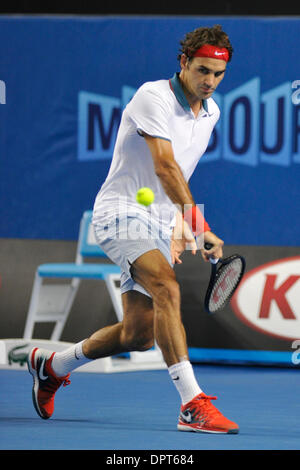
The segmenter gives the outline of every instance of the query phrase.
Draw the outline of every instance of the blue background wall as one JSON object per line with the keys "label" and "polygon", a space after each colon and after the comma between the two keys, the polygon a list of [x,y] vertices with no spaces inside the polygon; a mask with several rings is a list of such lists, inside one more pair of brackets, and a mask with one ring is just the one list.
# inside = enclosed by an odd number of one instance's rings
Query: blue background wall
{"label": "blue background wall", "polygon": [[0,78],[6,87],[5,103],[0,105],[0,237],[76,240],[79,220],[83,210],[92,207],[97,192],[104,180],[108,170],[121,110],[137,87],[145,81],[171,77],[179,69],[177,59],[180,40],[186,32],[203,25],[222,24],[236,51],[215,97],[220,104],[222,116],[211,143],[210,150],[203,158],[191,180],[191,188],[197,203],[204,203],[206,217],[213,229],[227,244],[299,246],[300,222],[299,211],[300,147],[300,87],[291,88],[300,77],[297,42],[300,29],[300,19],[236,18],[220,18],[98,17],[0,17]]}

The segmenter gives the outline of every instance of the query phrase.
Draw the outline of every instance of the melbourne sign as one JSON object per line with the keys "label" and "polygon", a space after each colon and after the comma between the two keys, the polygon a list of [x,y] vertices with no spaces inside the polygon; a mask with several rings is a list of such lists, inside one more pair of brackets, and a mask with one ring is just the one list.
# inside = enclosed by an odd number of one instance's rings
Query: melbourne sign
{"label": "melbourne sign", "polygon": [[[216,92],[213,96],[221,110],[221,117],[213,132],[210,142],[205,155],[202,160],[203,163],[220,159],[228,160],[235,163],[253,166],[263,163],[284,166],[300,163],[300,107],[299,92],[296,81],[283,83],[273,89],[261,92],[261,78],[255,77],[223,96]],[[80,91],[78,99],[78,159],[82,161],[111,159],[122,112],[127,103],[132,97],[136,90],[128,86],[122,86],[121,98]]]}

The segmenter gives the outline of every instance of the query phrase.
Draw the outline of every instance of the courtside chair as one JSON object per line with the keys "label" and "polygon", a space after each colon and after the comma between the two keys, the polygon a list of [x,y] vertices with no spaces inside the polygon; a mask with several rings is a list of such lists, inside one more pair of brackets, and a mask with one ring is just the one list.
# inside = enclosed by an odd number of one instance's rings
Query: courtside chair
{"label": "courtside chair", "polygon": [[[102,280],[106,283],[118,320],[122,322],[123,314],[119,285],[120,277],[120,268],[114,264],[108,263],[98,264],[86,261],[90,258],[97,258],[101,261],[108,259],[106,255],[97,244],[94,233],[93,225],[91,223],[92,215],[92,211],[85,211],[80,222],[79,237],[77,247],[76,258],[74,263],[57,263],[43,264],[37,267],[26,322],[24,333],[24,339],[32,339],[35,323],[42,322],[54,322],[55,325],[51,335],[50,340],[55,341],[59,341],[74,300],[80,284],[81,280],[94,279]],[[62,284],[61,279],[68,279],[71,281],[67,284]],[[46,283],[43,281],[51,279],[51,283]],[[54,283],[53,279],[58,279],[57,285]]]}

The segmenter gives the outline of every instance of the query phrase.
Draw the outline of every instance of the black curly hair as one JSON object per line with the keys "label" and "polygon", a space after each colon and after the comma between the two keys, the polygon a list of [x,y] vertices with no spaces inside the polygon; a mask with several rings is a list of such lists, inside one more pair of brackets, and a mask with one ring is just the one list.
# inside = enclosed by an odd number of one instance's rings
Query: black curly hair
{"label": "black curly hair", "polygon": [[180,42],[181,48],[178,57],[179,62],[183,53],[191,60],[194,54],[199,48],[205,44],[208,44],[216,46],[227,49],[229,54],[229,61],[231,60],[233,52],[233,48],[231,44],[227,34],[223,31],[221,25],[215,25],[212,27],[200,27],[186,34],[184,38]]}

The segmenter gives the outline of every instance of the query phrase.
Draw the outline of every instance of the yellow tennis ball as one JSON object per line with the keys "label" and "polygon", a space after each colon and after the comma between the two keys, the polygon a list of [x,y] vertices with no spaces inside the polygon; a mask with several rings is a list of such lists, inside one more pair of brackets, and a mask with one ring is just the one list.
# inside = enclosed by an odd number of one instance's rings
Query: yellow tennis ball
{"label": "yellow tennis ball", "polygon": [[155,198],[153,191],[151,189],[147,187],[143,187],[138,190],[136,196],[136,201],[140,204],[147,206],[148,206],[153,203],[153,202]]}

